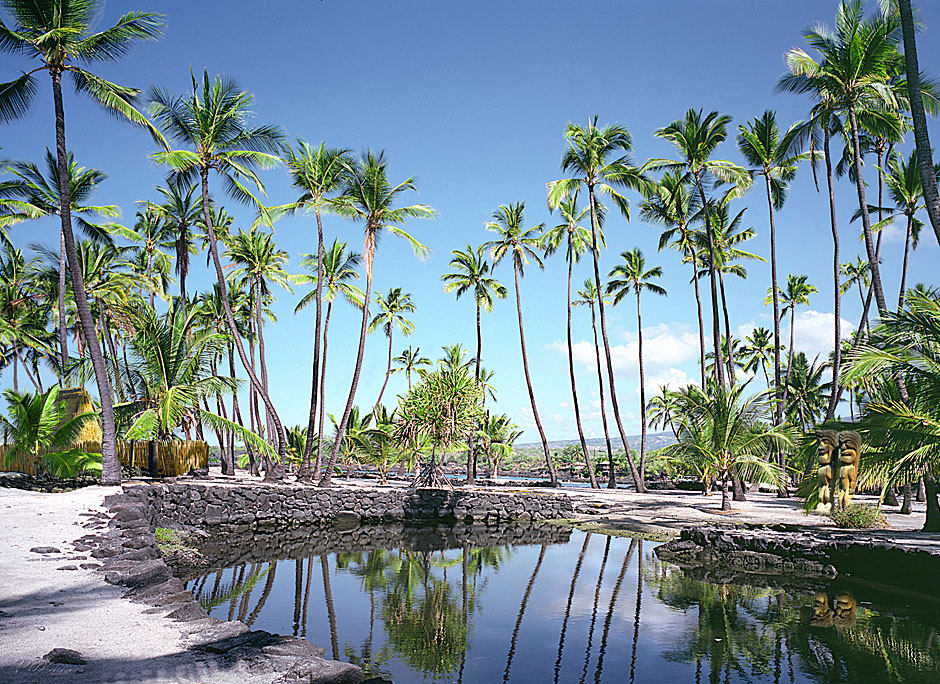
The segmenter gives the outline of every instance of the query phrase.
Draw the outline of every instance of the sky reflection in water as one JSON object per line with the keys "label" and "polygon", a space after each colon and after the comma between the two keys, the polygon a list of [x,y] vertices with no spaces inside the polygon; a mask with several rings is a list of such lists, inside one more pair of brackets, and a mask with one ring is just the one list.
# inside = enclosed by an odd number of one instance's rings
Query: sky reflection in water
{"label": "sky reflection in water", "polygon": [[245,620],[253,629],[304,636],[325,649],[327,656],[357,663],[400,684],[416,682],[508,683],[707,682],[933,682],[940,681],[940,621],[937,609],[890,598],[870,603],[860,589],[835,585],[821,593],[701,583],[687,578],[680,568],[659,562],[653,552],[654,542],[573,531],[568,543],[417,551],[398,549],[342,553],[242,565],[212,572],[188,585],[216,618]]}

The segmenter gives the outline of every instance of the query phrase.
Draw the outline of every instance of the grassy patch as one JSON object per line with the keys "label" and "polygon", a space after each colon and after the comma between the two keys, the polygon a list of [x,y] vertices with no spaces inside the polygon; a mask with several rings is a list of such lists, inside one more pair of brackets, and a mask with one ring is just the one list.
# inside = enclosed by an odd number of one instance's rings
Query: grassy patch
{"label": "grassy patch", "polygon": [[160,553],[168,563],[183,566],[197,567],[205,564],[205,559],[197,549],[190,545],[191,537],[186,531],[158,527],[154,531]]}
{"label": "grassy patch", "polygon": [[830,515],[836,527],[851,529],[865,529],[884,528],[888,527],[887,519],[878,508],[864,504],[851,504],[847,508],[834,510]]}

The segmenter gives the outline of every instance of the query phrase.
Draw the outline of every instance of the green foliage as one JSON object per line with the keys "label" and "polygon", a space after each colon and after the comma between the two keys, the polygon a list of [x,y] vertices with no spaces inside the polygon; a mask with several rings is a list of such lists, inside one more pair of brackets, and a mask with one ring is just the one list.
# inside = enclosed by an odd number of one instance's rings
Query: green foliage
{"label": "green foliage", "polygon": [[58,401],[59,389],[55,387],[46,392],[22,393],[7,389],[4,395],[8,403],[8,416],[0,416],[0,424],[5,430],[11,443],[6,452],[6,465],[15,457],[24,456],[40,459],[41,466],[52,476],[62,478],[73,478],[84,472],[100,475],[102,469],[101,454],[87,453],[72,446],[87,421],[95,419],[94,413],[84,413],[67,420],[65,406]]}
{"label": "green foliage", "polygon": [[865,504],[854,503],[845,508],[837,508],[829,514],[835,525],[841,528],[856,529],[868,529],[889,527],[886,518],[882,512],[876,507]]}
{"label": "green foliage", "polygon": [[482,392],[466,368],[441,369],[423,374],[421,380],[401,399],[396,424],[396,436],[400,441],[413,442],[426,438],[436,445],[446,450],[472,434],[478,421],[482,418]]}

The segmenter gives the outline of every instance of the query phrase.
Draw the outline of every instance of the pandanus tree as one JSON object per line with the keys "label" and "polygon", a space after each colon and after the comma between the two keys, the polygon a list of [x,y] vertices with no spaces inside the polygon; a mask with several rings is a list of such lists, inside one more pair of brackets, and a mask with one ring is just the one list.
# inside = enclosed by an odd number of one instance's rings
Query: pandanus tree
{"label": "pandanus tree", "polygon": [[387,295],[380,294],[376,296],[375,301],[379,311],[373,318],[369,325],[368,331],[372,333],[381,328],[388,339],[387,367],[383,383],[373,408],[373,413],[378,410],[392,371],[393,336],[396,326],[406,338],[414,331],[414,323],[404,315],[415,311],[415,307],[410,294],[403,292],[401,288],[390,288]]}
{"label": "pandanus tree", "polygon": [[598,290],[594,280],[589,278],[584,281],[583,289],[577,292],[579,299],[572,303],[576,306],[590,306],[592,328],[594,343],[598,389],[601,419],[608,458],[608,488],[616,489],[615,465],[609,433],[607,417],[604,384],[604,375],[602,369],[601,348],[598,336],[595,309],[595,305],[598,301],[606,296],[603,292]]}
{"label": "pandanus tree", "polygon": [[[73,155],[70,151],[66,158],[67,179],[70,209],[75,225],[86,238],[97,242],[108,243],[113,242],[112,232],[118,231],[119,226],[112,222],[98,223],[100,219],[120,217],[120,209],[115,205],[90,205],[88,201],[100,183],[107,179],[107,175],[97,169],[82,167],[75,162]],[[57,158],[47,148],[44,172],[33,162],[15,162],[10,167],[14,178],[4,190],[12,197],[17,197],[22,204],[17,208],[26,218],[39,218],[59,215],[60,205]],[[60,243],[58,255],[58,287],[57,306],[60,367],[64,369],[69,362],[68,353],[66,314],[67,251],[64,244],[64,232],[60,231]]]}
{"label": "pandanus tree", "polygon": [[65,120],[61,81],[63,73],[69,73],[77,92],[84,93],[110,113],[147,128],[162,142],[161,137],[133,104],[137,89],[115,84],[74,64],[118,60],[126,55],[136,41],[157,39],[162,34],[163,18],[155,13],[139,12],[123,14],[115,25],[95,34],[88,31],[99,17],[103,4],[100,0],[4,0],[3,6],[16,22],[10,27],[0,20],[0,52],[24,55],[41,63],[13,80],[0,84],[0,121],[9,122],[25,115],[38,94],[37,72],[46,71],[51,79],[54,107],[59,214],[67,262],[81,328],[87,342],[101,401],[102,423],[103,484],[118,484],[121,478],[116,446],[116,437],[111,389],[104,357],[94,331],[94,325],[75,260],[75,243],[72,226]]}
{"label": "pandanus tree", "polygon": [[278,164],[283,135],[277,127],[269,125],[249,127],[250,109],[253,97],[232,81],[217,76],[213,81],[205,71],[201,83],[192,74],[192,93],[181,97],[153,87],[150,92],[151,113],[167,134],[181,148],[156,152],[151,156],[155,162],[169,167],[183,183],[200,180],[204,227],[230,334],[251,385],[260,396],[274,425],[273,437],[279,459],[283,461],[286,455],[286,440],[282,423],[268,392],[255,372],[242,343],[229,303],[226,280],[218,249],[215,227],[210,210],[209,184],[210,172],[220,177],[228,193],[237,200],[260,206],[249,185],[263,193],[264,187],[256,172],[260,168],[270,168]]}
{"label": "pandanus tree", "polygon": [[[680,154],[678,160],[652,159],[646,162],[643,169],[662,169],[691,176],[698,194],[701,208],[708,205],[704,189],[704,182],[710,177],[722,182],[734,184],[738,189],[746,189],[750,184],[751,178],[745,169],[729,161],[711,159],[717,148],[727,138],[727,128],[732,118],[713,111],[703,116],[702,110],[689,109],[684,117],[656,131],[655,135],[672,143]],[[713,353],[716,359],[721,358],[717,272],[711,268],[709,273],[711,292]],[[710,213],[704,211],[705,239],[708,245],[707,258],[709,263],[716,264],[717,254]],[[723,364],[716,364],[716,378],[719,384],[726,384]]]}
{"label": "pandanus tree", "polygon": [[[810,153],[801,153],[799,149],[802,127],[801,123],[795,123],[782,135],[777,124],[775,111],[767,110],[762,115],[739,127],[737,139],[738,147],[748,164],[754,178],[763,177],[769,214],[770,236],[771,291],[773,304],[774,358],[774,384],[777,401],[775,416],[776,423],[781,425],[783,414],[780,349],[780,299],[777,272],[776,232],[775,211],[781,210],[785,201],[789,182],[795,178],[798,163],[810,157]],[[836,337],[838,341],[839,311],[838,307],[835,314],[837,330]]]}
{"label": "pandanus tree", "polygon": [[[595,115],[586,128],[578,124],[568,123],[565,134],[569,147],[562,156],[561,167],[570,177],[550,182],[547,187],[550,207],[556,206],[565,198],[574,195],[579,187],[584,187],[588,193],[591,223],[591,243],[595,286],[600,293],[604,289],[599,266],[600,253],[599,236],[598,195],[605,195],[629,221],[629,202],[616,188],[630,188],[645,191],[647,182],[643,175],[631,162],[629,154],[632,149],[632,139],[628,130],[619,124],[597,125],[598,119]],[[607,332],[604,298],[598,298],[597,303],[613,412],[628,464],[638,492],[646,492],[646,487],[633,460],[621,417],[617,395],[613,364]],[[610,487],[616,487],[612,469]]]}
{"label": "pandanus tree", "polygon": [[366,280],[356,361],[346,404],[340,420],[329,463],[320,480],[320,486],[329,486],[348,418],[354,402],[362,367],[369,315],[375,254],[378,240],[385,231],[406,239],[420,258],[427,254],[428,249],[400,226],[409,218],[432,218],[436,212],[428,205],[394,206],[405,191],[416,191],[414,179],[410,177],[394,186],[388,179],[387,161],[383,154],[366,151],[358,163],[348,168],[343,193],[330,201],[331,211],[352,221],[364,223],[365,232],[363,251]]}
{"label": "pandanus tree", "polygon": [[[316,432],[316,460],[310,475],[314,477],[319,473],[322,455],[322,446],[326,415],[325,408],[325,388],[329,325],[334,301],[338,295],[355,307],[362,308],[365,294],[351,282],[359,277],[357,270],[361,260],[359,253],[346,251],[346,244],[334,239],[333,243],[325,252],[322,258],[309,254],[302,255],[301,263],[308,273],[295,276],[295,281],[300,284],[313,284],[314,288],[303,296],[295,309],[295,314],[317,299],[327,302],[325,315],[323,321],[320,366],[319,371]],[[312,432],[308,426],[307,439]],[[304,467],[302,459],[301,466],[302,473]]]}
{"label": "pandanus tree", "polygon": [[[341,187],[343,178],[351,159],[349,150],[338,148],[327,148],[324,142],[315,148],[304,140],[298,140],[296,149],[288,149],[285,160],[292,183],[302,193],[296,201],[282,207],[274,208],[272,212],[284,211],[290,213],[300,211],[314,212],[317,225],[317,246],[315,276],[316,280],[315,315],[310,407],[308,414],[308,425],[299,476],[302,480],[311,477],[310,460],[315,438],[320,441],[319,433],[315,433],[318,412],[322,415],[319,366],[321,362],[321,338],[324,261],[324,243],[321,213],[327,208],[327,195],[337,192]],[[318,442],[317,451],[319,460],[320,446]]]}
{"label": "pandanus tree", "polygon": [[636,297],[637,313],[638,357],[639,367],[641,430],[641,438],[639,468],[641,478],[645,479],[647,418],[646,417],[646,392],[643,359],[643,342],[642,319],[640,302],[642,292],[665,296],[668,292],[654,281],[662,276],[662,268],[657,266],[647,269],[645,259],[639,247],[632,250],[621,253],[622,262],[613,268],[608,275],[610,279],[607,286],[607,292],[613,295],[613,304],[616,305],[632,293]]}
{"label": "pandanus tree", "polygon": [[524,203],[518,202],[510,205],[501,205],[493,214],[493,221],[486,224],[486,228],[498,235],[498,239],[486,243],[494,262],[494,268],[507,256],[511,259],[514,273],[514,289],[516,301],[520,344],[524,374],[534,421],[541,439],[545,461],[552,486],[557,486],[558,482],[544,430],[539,414],[530,375],[524,332],[520,287],[520,278],[524,276],[524,270],[530,261],[540,268],[545,267],[538,253],[544,223],[528,228],[524,228]]}
{"label": "pandanus tree", "polygon": [[779,88],[798,93],[820,93],[833,104],[834,109],[847,117],[855,181],[867,255],[871,266],[874,298],[882,316],[887,310],[878,260],[873,239],[862,167],[861,133],[864,129],[881,138],[899,138],[903,128],[903,121],[896,111],[898,107],[897,90],[889,86],[900,58],[897,53],[899,21],[895,15],[864,17],[863,3],[842,1],[839,6],[834,31],[824,27],[808,30],[805,35],[806,43],[819,53],[818,61],[800,47],[787,52],[788,73],[779,81]]}
{"label": "pandanus tree", "polygon": [[572,282],[573,266],[590,246],[590,232],[578,224],[589,212],[590,208],[578,209],[576,194],[559,202],[558,209],[563,221],[553,229],[545,233],[543,240],[546,256],[550,256],[564,245],[566,261],[568,265],[566,300],[566,337],[569,374],[576,425],[584,461],[588,471],[592,488],[598,488],[595,474],[589,456],[581,420],[581,415],[576,383],[572,334]]}
{"label": "pandanus tree", "polygon": [[646,197],[640,206],[641,216],[644,221],[664,226],[659,239],[659,252],[669,246],[677,250],[683,257],[683,261],[692,265],[693,275],[691,280],[696,301],[699,333],[700,369],[700,384],[705,386],[705,336],[698,276],[698,265],[700,261],[698,250],[697,230],[692,227],[699,207],[699,199],[687,176],[679,173],[666,173],[659,182],[651,182]]}

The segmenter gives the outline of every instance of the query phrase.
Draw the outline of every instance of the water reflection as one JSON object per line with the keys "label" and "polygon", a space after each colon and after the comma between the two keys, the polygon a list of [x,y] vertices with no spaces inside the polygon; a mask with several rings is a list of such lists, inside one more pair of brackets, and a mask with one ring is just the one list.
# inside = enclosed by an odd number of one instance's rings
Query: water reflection
{"label": "water reflection", "polygon": [[296,557],[263,561],[241,555],[242,562],[196,577],[188,585],[215,618],[244,620],[254,628],[305,636],[327,649],[327,655],[352,662],[400,684],[427,681],[469,684],[554,681],[566,683],[645,682],[851,682],[861,684],[886,681],[936,682],[940,673],[940,640],[933,635],[940,624],[935,607],[926,611],[873,589],[833,585],[823,592],[700,582],[654,556],[655,543],[595,534],[500,531],[494,539],[514,538],[515,544],[481,545],[479,533],[437,535],[440,548],[427,544],[428,534],[409,531],[387,536],[386,547],[355,550],[317,546],[289,546]]}

